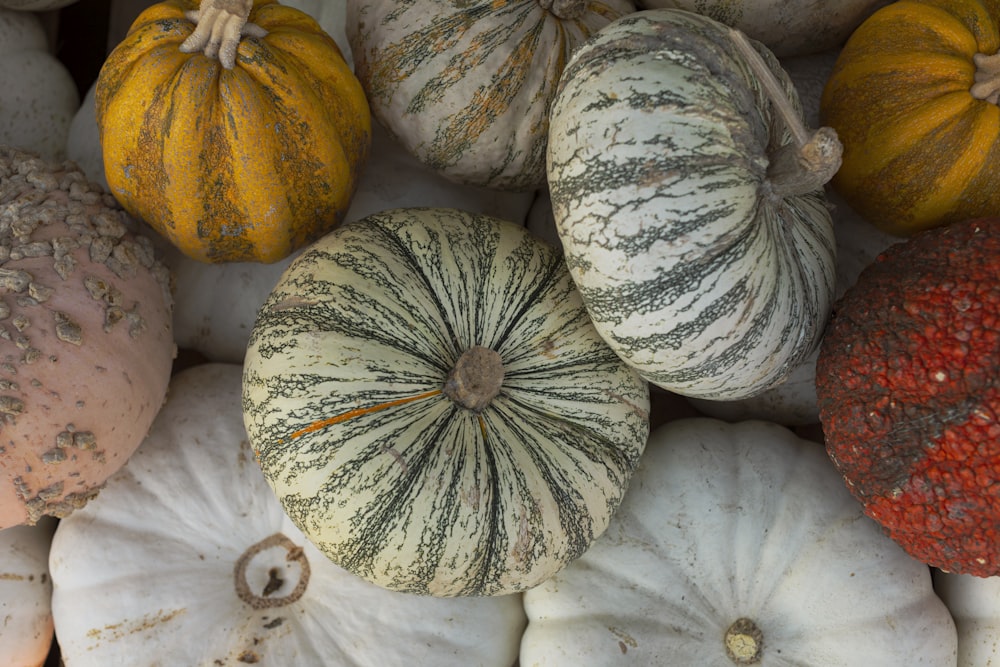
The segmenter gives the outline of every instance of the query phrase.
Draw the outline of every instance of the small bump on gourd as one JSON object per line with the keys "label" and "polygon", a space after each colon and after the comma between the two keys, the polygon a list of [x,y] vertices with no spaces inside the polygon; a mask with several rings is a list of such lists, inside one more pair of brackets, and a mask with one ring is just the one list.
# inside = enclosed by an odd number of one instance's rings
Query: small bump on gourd
{"label": "small bump on gourd", "polygon": [[744,617],[738,619],[732,623],[725,633],[724,641],[727,657],[737,665],[752,665],[760,662],[763,650],[763,633],[756,624],[750,619]]}
{"label": "small bump on gourd", "polygon": [[500,392],[504,376],[504,369],[502,359],[496,351],[482,346],[473,346],[462,354],[449,374],[444,385],[443,393],[461,406],[476,412],[483,410]]}

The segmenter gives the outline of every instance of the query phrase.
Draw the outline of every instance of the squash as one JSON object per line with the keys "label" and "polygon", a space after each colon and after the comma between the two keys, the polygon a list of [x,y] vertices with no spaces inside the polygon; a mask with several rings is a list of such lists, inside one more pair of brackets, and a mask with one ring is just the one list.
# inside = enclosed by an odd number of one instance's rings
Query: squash
{"label": "squash", "polygon": [[840,47],[864,19],[892,0],[638,0],[637,4],[643,9],[676,8],[700,13],[738,29],[767,46],[778,57],[806,55]]}
{"label": "squash", "polygon": [[609,345],[652,384],[683,395],[718,400],[747,398],[775,386],[809,357],[818,344],[834,295],[835,239],[822,188],[837,165],[838,142],[826,127],[811,135],[803,128],[795,89],[771,53],[711,18],[680,10],[644,10],[616,20],[574,54],[563,75],[552,109],[548,150],[548,183],[555,221],[571,273],[598,331]]}
{"label": "squash", "polygon": [[696,665],[703,667],[818,665],[825,667],[956,666],[956,628],[943,602],[935,595],[929,569],[911,559],[862,514],[818,444],[800,439],[785,428],[761,420],[730,424],[702,417],[672,421],[654,431],[623,501],[605,534],[578,560],[523,596],[529,621],[522,640],[520,664],[541,667],[584,664],[593,667],[620,665]]}
{"label": "squash", "polygon": [[93,503],[60,523],[51,547],[52,607],[60,651],[67,665],[105,667],[109,665],[342,665],[381,667],[388,665],[511,666],[525,622],[520,596],[447,600],[395,594],[362,581],[330,562],[290,523],[267,485],[246,441],[240,404],[241,366],[203,363],[181,371],[172,378],[170,396],[142,446]]}
{"label": "squash", "polygon": [[237,42],[227,39],[217,58],[209,41],[201,45],[202,32],[210,29],[213,8],[206,9],[207,20],[196,25],[198,11],[190,0],[167,0],[145,10],[103,64],[95,87],[96,108],[107,183],[126,211],[150,224],[185,254],[202,262],[279,261],[340,223],[347,209],[370,146],[370,114],[363,91],[332,39],[305,13],[269,0],[255,0],[248,16],[252,35]]}
{"label": "squash", "polygon": [[457,182],[508,190],[533,190],[545,185],[545,153],[549,108],[558,81],[569,56],[598,29],[618,17],[636,10],[631,0],[471,0],[463,3],[450,0],[347,0],[347,35],[352,49],[356,70],[377,120],[417,158]]}
{"label": "squash", "polygon": [[0,145],[13,146],[51,160],[62,160],[65,156],[64,149],[70,123],[80,104],[79,94],[70,72],[49,50],[48,40],[40,19],[35,14],[4,7],[0,2],[0,90],[4,91],[0,106]]}
{"label": "squash", "polygon": [[330,559],[365,579],[389,589],[437,596],[498,595],[530,589],[580,555],[605,528],[642,450],[649,430],[649,387],[598,338],[558,251],[511,222],[454,209],[410,208],[374,214],[335,230],[306,250],[290,266],[261,308],[246,352],[243,408],[248,436],[268,480],[292,520]]}
{"label": "squash", "polygon": [[996,215],[1000,208],[1000,112],[997,103],[1000,32],[1000,4],[992,0],[902,0],[877,11],[855,31],[843,49],[823,94],[821,112],[823,122],[835,128],[844,146],[843,165],[831,183],[860,214],[882,230],[903,237],[925,229],[973,217]]}
{"label": "squash", "polygon": [[54,519],[47,517],[34,526],[16,526],[0,530],[0,633],[0,663],[12,667],[43,667],[50,652],[54,635],[54,628],[51,607],[52,584],[49,574],[48,561],[51,539],[57,523]]}
{"label": "squash", "polygon": [[150,241],[127,230],[125,215],[111,196],[89,184],[84,175],[69,164],[53,164],[27,153],[0,147],[0,308],[0,416],[4,435],[0,453],[0,528],[37,522],[43,515],[64,516],[87,502],[140,444],[163,401],[176,349],[171,332],[171,301],[168,270],[156,258]]}
{"label": "squash", "polygon": [[977,577],[972,575],[948,573],[935,568],[932,572],[935,589],[950,611],[956,625],[958,636],[958,666],[963,667],[994,667],[1000,663],[1000,577]]}

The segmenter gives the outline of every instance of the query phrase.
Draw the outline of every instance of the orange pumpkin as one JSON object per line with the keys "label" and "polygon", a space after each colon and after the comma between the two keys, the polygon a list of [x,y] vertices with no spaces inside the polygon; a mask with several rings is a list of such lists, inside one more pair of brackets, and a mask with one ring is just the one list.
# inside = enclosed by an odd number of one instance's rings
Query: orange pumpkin
{"label": "orange pumpkin", "polygon": [[842,166],[831,184],[859,213],[882,230],[900,236],[968,218],[1000,214],[1000,108],[996,105],[1000,81],[1000,27],[1000,2],[996,0],[899,0],[875,12],[852,34],[839,56],[821,98],[821,122],[835,129],[844,147]]}
{"label": "orange pumpkin", "polygon": [[191,53],[180,47],[195,32],[199,11],[194,0],[166,0],[145,10],[103,64],[94,92],[106,179],[113,194],[130,214],[143,219],[191,258],[208,262],[248,261],[269,262],[281,260],[339,224],[347,210],[370,147],[371,116],[364,92],[333,39],[306,13],[268,0],[247,0],[248,22],[227,68],[224,45],[218,58],[210,49]]}

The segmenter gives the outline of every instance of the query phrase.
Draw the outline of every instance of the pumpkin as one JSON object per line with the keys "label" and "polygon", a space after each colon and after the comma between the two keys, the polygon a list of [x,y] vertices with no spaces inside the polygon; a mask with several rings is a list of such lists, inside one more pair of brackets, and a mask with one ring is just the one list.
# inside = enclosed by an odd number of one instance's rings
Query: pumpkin
{"label": "pumpkin", "polygon": [[822,188],[837,163],[837,138],[825,128],[811,135],[803,128],[797,94],[787,75],[767,49],[708,17],[680,10],[644,10],[616,20],[576,53],[564,72],[552,109],[548,149],[548,183],[555,221],[570,271],[596,327],[609,346],[653,384],[680,394],[716,400],[733,400],[752,396],[780,383],[815,350],[826,321],[834,292],[835,240]]}
{"label": "pumpkin", "polygon": [[958,665],[990,667],[996,665],[1000,659],[1000,594],[1000,577],[977,577],[972,575],[948,573],[935,569],[933,575],[935,589],[948,608],[956,625],[958,636]]}
{"label": "pumpkin", "polygon": [[240,404],[241,367],[233,364],[200,364],[181,371],[172,378],[169,397],[143,445],[90,505],[60,523],[51,547],[52,608],[60,651],[66,664],[76,667],[133,664],[192,665],[343,665],[381,667],[388,665],[474,665],[509,667],[515,659],[525,620],[520,596],[449,600],[392,593],[356,578],[328,560],[290,523],[265,481],[246,441]]}
{"label": "pumpkin", "polygon": [[54,634],[54,628],[51,607],[52,584],[49,576],[48,559],[52,535],[57,522],[47,517],[34,526],[15,526],[0,530],[0,629],[0,663],[13,667],[43,667],[50,650]]}
{"label": "pumpkin", "polygon": [[106,176],[111,191],[130,214],[145,221],[188,256],[206,262],[246,261],[273,262],[284,258],[338,224],[345,214],[370,145],[370,113],[362,90],[333,40],[308,15],[270,0],[255,0],[248,13],[250,36],[236,42],[227,38],[217,55],[212,40],[203,45],[200,38],[212,28],[213,9],[206,0],[206,21],[197,23],[198,11],[190,0],[168,0],[146,9],[101,67],[94,98]]}
{"label": "pumpkin", "polygon": [[35,14],[6,7],[0,2],[0,87],[3,91],[3,99],[0,105],[0,145],[14,146],[26,151],[36,153],[47,159],[60,160],[65,156],[64,149],[70,123],[80,104],[79,94],[69,70],[50,52],[47,37],[41,21]]}
{"label": "pumpkin", "polygon": [[127,230],[125,215],[110,195],[91,186],[79,170],[7,148],[0,148],[0,415],[4,436],[0,454],[0,528],[34,523],[44,515],[64,516],[94,496],[108,476],[120,467],[140,443],[162,403],[176,350],[171,331],[171,302],[168,271],[156,258],[150,241]]}
{"label": "pumpkin", "polygon": [[636,10],[630,0],[527,0],[455,2],[451,0],[347,0],[347,33],[358,74],[377,120],[418,159],[458,182],[508,190],[533,190],[545,185],[545,154],[549,109],[555,89],[568,57],[598,29],[618,17]]}
{"label": "pumpkin", "polygon": [[373,214],[327,234],[293,262],[260,309],[247,349],[244,376],[244,413],[248,436],[267,478],[294,523],[335,563],[384,588],[436,596],[499,595],[531,588],[580,555],[605,528],[643,448],[649,429],[649,387],[602,342],[593,328],[559,252],[511,222],[455,209],[409,208]]}
{"label": "pumpkin", "polygon": [[624,499],[607,530],[580,559],[524,595],[529,623],[522,640],[520,664],[536,667],[579,664],[597,667],[616,665],[695,665],[707,667],[810,665],[853,667],[860,665],[955,667],[956,629],[945,605],[934,593],[929,568],[914,561],[867,519],[844,486],[819,445],[799,438],[783,427],[762,420],[731,424],[703,417],[671,421],[654,431]]}
{"label": "pumpkin", "polygon": [[1000,288],[1000,217],[956,223],[924,231],[886,249],[837,303],[817,361],[817,395],[828,452],[852,492],[865,509],[913,558],[946,571],[984,576],[1000,575],[1000,428],[996,420],[1000,404]]}
{"label": "pumpkin", "polygon": [[643,9],[674,8],[700,13],[740,30],[752,38],[761,42],[779,57],[806,55],[840,47],[863,20],[891,0],[825,0],[821,2],[814,0],[638,0],[637,4]]}
{"label": "pumpkin", "polygon": [[821,112],[823,122],[835,128],[844,146],[843,165],[831,183],[861,215],[884,231],[900,236],[972,217],[995,215],[1000,209],[1000,116],[996,92],[1000,87],[996,56],[1000,41],[1000,5],[990,0],[907,0],[895,2],[873,14],[854,33],[843,48],[823,94]]}

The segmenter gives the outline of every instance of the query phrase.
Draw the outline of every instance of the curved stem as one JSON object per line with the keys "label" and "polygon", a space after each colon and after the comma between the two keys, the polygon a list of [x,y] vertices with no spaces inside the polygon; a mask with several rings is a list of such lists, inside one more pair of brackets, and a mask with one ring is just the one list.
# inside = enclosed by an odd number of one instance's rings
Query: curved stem
{"label": "curved stem", "polygon": [[830,180],[840,167],[843,148],[834,129],[825,126],[813,131],[805,127],[803,120],[790,101],[787,93],[771,69],[742,32],[730,27],[729,33],[732,40],[761,85],[774,110],[782,119],[792,136],[793,142],[781,148],[772,155],[768,171],[768,181],[773,195],[778,198],[805,194],[821,188]]}
{"label": "curved stem", "polygon": [[977,68],[973,78],[975,82],[970,89],[970,93],[977,99],[983,100],[995,104],[1000,104],[1000,53],[991,55],[978,53],[973,56],[973,61]]}
{"label": "curved stem", "polygon": [[242,37],[247,36],[260,38],[265,36],[267,32],[255,24],[247,22],[253,6],[253,0],[202,0],[198,10],[185,12],[185,16],[196,24],[196,30],[180,45],[179,50],[184,53],[193,53],[201,50],[207,57],[218,59],[224,68],[230,69],[234,68],[238,45]]}

